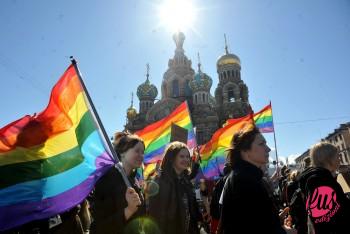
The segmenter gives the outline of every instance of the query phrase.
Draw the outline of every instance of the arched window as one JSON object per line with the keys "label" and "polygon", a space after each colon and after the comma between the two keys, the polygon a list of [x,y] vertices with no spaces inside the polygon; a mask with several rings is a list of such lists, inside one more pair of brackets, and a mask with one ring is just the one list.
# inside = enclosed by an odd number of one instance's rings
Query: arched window
{"label": "arched window", "polygon": [[188,79],[185,83],[185,96],[189,97],[192,96],[192,92],[190,87],[189,86],[189,82]]}
{"label": "arched window", "polygon": [[179,84],[178,80],[174,80],[172,83],[173,89],[173,97],[178,97],[179,95]]}
{"label": "arched window", "polygon": [[234,102],[234,91],[233,87],[229,87],[227,91],[228,101],[229,102]]}
{"label": "arched window", "polygon": [[205,94],[203,93],[202,95],[203,103],[205,103]]}
{"label": "arched window", "polygon": [[197,94],[195,94],[195,104],[199,103],[198,102]]}

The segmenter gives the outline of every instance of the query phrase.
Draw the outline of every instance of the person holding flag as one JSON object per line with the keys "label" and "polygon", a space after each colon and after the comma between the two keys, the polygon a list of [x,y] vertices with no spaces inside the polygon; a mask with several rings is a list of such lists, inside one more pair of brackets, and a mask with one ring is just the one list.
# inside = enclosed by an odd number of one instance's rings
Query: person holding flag
{"label": "person holding flag", "polygon": [[[121,162],[121,167],[112,167],[96,184],[94,194],[94,203],[93,208],[94,220],[94,224],[92,229],[92,233],[101,233],[106,234],[111,233],[115,234],[122,233],[139,233],[142,228],[142,220],[138,220],[137,225],[129,225],[131,221],[145,214],[146,209],[145,206],[144,197],[138,184],[135,178],[136,174],[136,168],[140,167],[143,161],[144,145],[142,139],[135,135],[123,132],[115,133],[114,142],[114,148]],[[131,186],[127,186],[124,182],[121,173],[116,169],[123,170],[126,174]]]}

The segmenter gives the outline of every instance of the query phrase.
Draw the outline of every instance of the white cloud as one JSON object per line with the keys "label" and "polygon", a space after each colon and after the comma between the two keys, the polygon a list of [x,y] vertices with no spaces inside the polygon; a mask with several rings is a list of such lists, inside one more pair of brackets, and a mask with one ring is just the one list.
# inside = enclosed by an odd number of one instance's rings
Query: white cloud
{"label": "white cloud", "polygon": [[[287,156],[278,156],[278,159],[281,164],[285,165],[288,157],[288,164],[291,165],[295,164],[295,159],[301,155],[299,154],[292,154],[286,157]],[[272,163],[272,162],[276,160],[276,154],[275,150],[271,150],[269,154],[269,161],[271,165]]]}

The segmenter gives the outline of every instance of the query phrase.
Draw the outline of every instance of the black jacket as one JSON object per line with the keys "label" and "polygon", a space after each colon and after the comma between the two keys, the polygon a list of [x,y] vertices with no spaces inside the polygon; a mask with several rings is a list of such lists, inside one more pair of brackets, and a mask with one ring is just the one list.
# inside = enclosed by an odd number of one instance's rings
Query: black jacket
{"label": "black jacket", "polygon": [[160,229],[162,234],[194,234],[198,233],[197,222],[201,219],[192,184],[185,175],[179,178],[173,170],[171,173],[166,174],[162,172],[156,177],[155,181],[159,186],[159,191],[156,195],[149,197],[149,215],[154,218]]}
{"label": "black jacket", "polygon": [[333,233],[335,234],[350,233],[350,200],[347,199],[341,187],[328,169],[317,167],[312,167],[305,170],[299,177],[299,185],[305,197],[306,208],[315,230],[315,234],[321,234],[325,233],[329,234]]}
{"label": "black jacket", "polygon": [[221,207],[219,203],[221,195],[222,192],[225,184],[225,182],[228,176],[223,176],[225,177],[221,177],[216,183],[212,193],[210,205],[210,213],[211,217],[219,221],[221,212]]}
{"label": "black jacket", "polygon": [[139,225],[127,225],[129,224],[138,217],[145,214],[145,204],[142,193],[136,182],[134,175],[128,178],[131,184],[140,197],[142,203],[137,212],[128,220],[125,219],[124,210],[127,206],[127,202],[125,198],[125,194],[127,188],[119,171],[114,166],[96,183],[94,194],[92,207],[94,223],[92,224],[91,233],[111,234],[132,233],[140,233],[137,229]]}
{"label": "black jacket", "polygon": [[262,182],[263,173],[259,168],[243,160],[239,160],[236,164],[226,181],[223,192],[223,204],[221,217],[222,227],[221,227],[224,234],[236,234],[242,233],[246,234],[265,233],[274,234],[285,233],[281,226],[277,211],[266,189],[263,180]]}

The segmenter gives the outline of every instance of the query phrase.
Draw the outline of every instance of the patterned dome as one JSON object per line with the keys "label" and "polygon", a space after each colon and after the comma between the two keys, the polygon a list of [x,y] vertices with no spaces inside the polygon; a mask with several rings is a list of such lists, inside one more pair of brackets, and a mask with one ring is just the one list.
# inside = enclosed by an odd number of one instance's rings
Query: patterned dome
{"label": "patterned dome", "polygon": [[146,81],[137,88],[137,95],[140,100],[143,99],[155,99],[157,97],[158,93],[157,88],[152,84],[150,82],[148,78],[148,76],[146,80]]}
{"label": "patterned dome", "polygon": [[225,65],[229,65],[229,64],[233,65],[236,64],[240,66],[241,64],[239,57],[233,54],[230,54],[228,53],[224,55],[219,58],[217,62],[217,67]]}
{"label": "patterned dome", "polygon": [[193,92],[202,91],[209,91],[212,85],[212,80],[207,74],[200,71],[200,68],[198,72],[198,73],[195,74],[194,79],[189,82],[189,85]]}
{"label": "patterned dome", "polygon": [[137,111],[135,107],[131,106],[127,109],[127,117],[128,119],[132,119],[136,117],[137,113]]}

